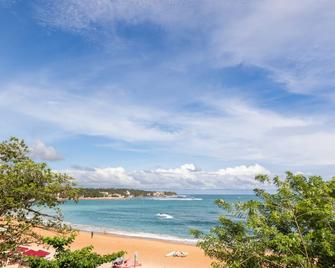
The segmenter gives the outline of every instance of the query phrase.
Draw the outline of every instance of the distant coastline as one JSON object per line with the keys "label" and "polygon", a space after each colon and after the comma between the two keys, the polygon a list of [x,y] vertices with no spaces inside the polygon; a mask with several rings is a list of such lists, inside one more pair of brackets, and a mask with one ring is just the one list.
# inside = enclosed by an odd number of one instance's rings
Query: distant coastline
{"label": "distant coastline", "polygon": [[[78,200],[126,200],[138,198],[145,198],[152,199],[156,197],[153,197],[144,196],[128,197],[110,197],[106,196],[108,197],[79,197]],[[169,196],[161,196],[158,198],[170,198],[179,197],[176,195],[173,195]]]}
{"label": "distant coastline", "polygon": [[178,195],[174,192],[166,191],[151,191],[135,189],[117,188],[78,188],[78,199],[81,200],[119,200],[137,198],[162,198],[175,197]]}

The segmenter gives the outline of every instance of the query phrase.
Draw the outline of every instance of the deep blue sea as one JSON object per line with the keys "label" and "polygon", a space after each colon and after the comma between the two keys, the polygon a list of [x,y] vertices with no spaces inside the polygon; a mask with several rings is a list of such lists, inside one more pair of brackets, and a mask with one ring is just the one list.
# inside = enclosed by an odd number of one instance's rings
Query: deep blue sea
{"label": "deep blue sea", "polygon": [[[223,210],[217,207],[214,203],[215,200],[220,198],[230,202],[241,202],[256,198],[254,195],[189,195],[181,198],[146,199],[141,198],[122,200],[82,200],[77,203],[69,201],[62,205],[61,208],[64,215],[64,220],[78,229],[90,231],[97,231],[124,235],[191,242],[195,242],[189,231],[192,227],[208,233],[209,229],[217,224],[218,215],[224,214]],[[159,213],[168,215],[160,216]]]}

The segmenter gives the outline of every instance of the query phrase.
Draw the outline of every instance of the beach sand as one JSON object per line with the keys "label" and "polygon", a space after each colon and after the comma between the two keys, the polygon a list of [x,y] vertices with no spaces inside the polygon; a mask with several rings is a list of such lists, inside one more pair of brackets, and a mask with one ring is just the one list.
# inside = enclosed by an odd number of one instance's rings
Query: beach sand
{"label": "beach sand", "polygon": [[[136,251],[138,254],[138,258],[141,263],[143,268],[210,268],[211,259],[205,256],[202,250],[193,245],[191,245],[174,242],[159,240],[129,237],[110,234],[99,233],[95,233],[92,239],[90,232],[80,231],[71,247],[73,249],[78,249],[90,245],[94,245],[94,250],[98,253],[105,254],[121,250],[125,250],[128,254],[127,257],[131,259]],[[165,257],[166,254],[172,251],[184,251],[188,252],[188,257]],[[50,232],[46,231],[40,231],[45,235],[50,235]]]}

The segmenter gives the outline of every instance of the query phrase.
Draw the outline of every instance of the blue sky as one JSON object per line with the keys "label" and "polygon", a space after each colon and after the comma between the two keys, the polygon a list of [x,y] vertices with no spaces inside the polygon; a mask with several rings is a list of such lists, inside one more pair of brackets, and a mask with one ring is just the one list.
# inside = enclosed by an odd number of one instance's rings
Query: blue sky
{"label": "blue sky", "polygon": [[257,173],[282,174],[287,170],[309,174],[319,174],[329,178],[335,174],[335,128],[334,120],[335,38],[330,34],[335,25],[335,5],[333,1],[288,1],[270,1],[190,0],[178,1],[136,0],[128,1],[50,0],[16,1],[0,0],[0,110],[2,117],[0,123],[0,136],[2,140],[12,135],[24,138],[31,147],[34,158],[48,162],[54,169],[65,171],[76,177],[80,185],[175,189],[248,189],[254,186],[253,178]]}

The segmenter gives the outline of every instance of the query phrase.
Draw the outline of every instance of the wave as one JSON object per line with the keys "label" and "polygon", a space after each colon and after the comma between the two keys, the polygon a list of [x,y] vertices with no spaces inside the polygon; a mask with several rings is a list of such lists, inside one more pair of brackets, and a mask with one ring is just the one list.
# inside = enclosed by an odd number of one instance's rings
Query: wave
{"label": "wave", "polygon": [[131,232],[122,230],[107,228],[99,227],[90,225],[78,224],[74,224],[67,222],[66,224],[70,225],[71,227],[82,231],[97,232],[97,233],[110,234],[127,237],[144,238],[149,239],[160,240],[177,242],[179,243],[195,245],[198,241],[198,239],[194,239],[177,237],[168,235],[142,232]]}
{"label": "wave", "polygon": [[190,197],[186,198],[182,197],[166,197],[162,198],[149,198],[153,200],[164,201],[200,201],[204,199],[200,198],[196,198]]}
{"label": "wave", "polygon": [[162,219],[173,219],[174,217],[168,214],[164,213],[160,213],[156,214],[156,216]]}

